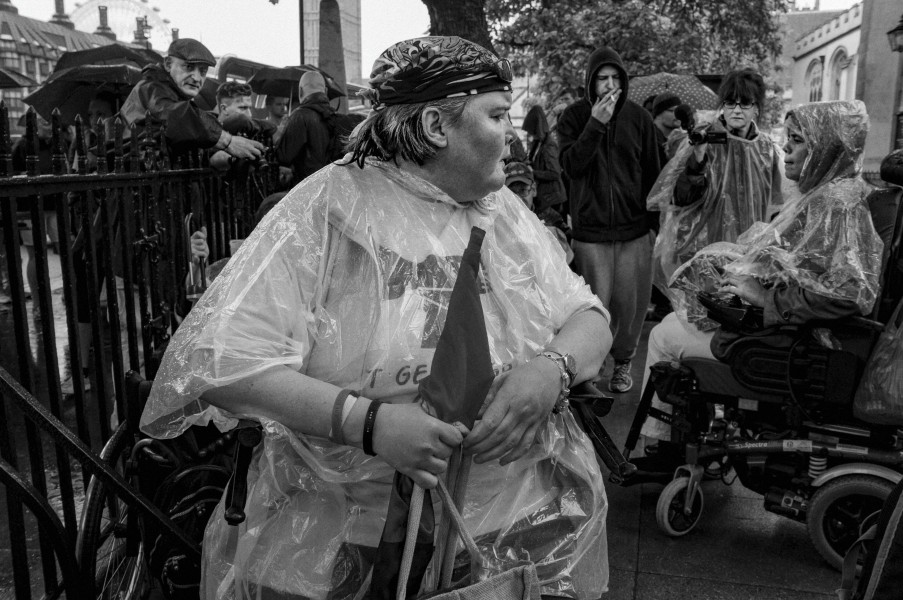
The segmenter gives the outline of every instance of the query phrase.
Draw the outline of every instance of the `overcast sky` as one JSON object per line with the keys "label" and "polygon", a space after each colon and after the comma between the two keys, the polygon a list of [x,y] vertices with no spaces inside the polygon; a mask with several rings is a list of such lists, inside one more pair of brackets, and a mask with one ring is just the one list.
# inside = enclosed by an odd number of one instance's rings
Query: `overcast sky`
{"label": "overcast sky", "polygon": [[[268,0],[146,0],[106,0],[112,16],[115,4],[122,2],[142,3],[159,8],[158,14],[170,21],[170,27],[179,27],[181,37],[191,37],[201,40],[216,55],[231,53],[243,58],[277,66],[299,63],[298,0],[281,0],[275,5]],[[429,27],[429,17],[425,6],[421,0],[361,0],[362,20],[362,76],[368,76],[374,60],[387,47],[398,40],[425,35]],[[48,21],[54,13],[54,0],[12,0],[21,15]],[[66,11],[71,14],[76,8],[74,0],[65,0]]]}
{"label": "overcast sky", "polygon": [[[170,20],[170,26],[180,28],[180,37],[192,37],[202,40],[215,55],[231,53],[243,58],[277,66],[299,63],[298,10],[299,0],[281,0],[275,5],[268,0],[106,0],[112,14],[114,4],[142,3],[159,8],[158,15]],[[367,77],[373,62],[380,52],[396,41],[424,35],[429,27],[428,12],[421,0],[361,0],[362,14],[362,77]],[[22,15],[49,21],[54,12],[54,0],[12,0]],[[820,9],[827,10],[849,8],[855,0],[821,0]],[[69,13],[76,9],[74,0],[66,0],[65,5]],[[801,0],[812,4],[816,0]]]}

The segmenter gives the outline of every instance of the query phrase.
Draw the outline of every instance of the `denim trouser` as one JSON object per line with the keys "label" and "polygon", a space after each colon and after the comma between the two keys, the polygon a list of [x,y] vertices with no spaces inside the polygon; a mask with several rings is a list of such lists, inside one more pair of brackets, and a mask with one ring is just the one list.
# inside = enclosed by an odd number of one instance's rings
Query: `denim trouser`
{"label": "denim trouser", "polygon": [[656,234],[651,232],[633,240],[597,243],[573,241],[575,260],[578,271],[610,312],[613,341],[610,353],[615,360],[628,360],[634,357],[651,294],[652,278],[652,253]]}

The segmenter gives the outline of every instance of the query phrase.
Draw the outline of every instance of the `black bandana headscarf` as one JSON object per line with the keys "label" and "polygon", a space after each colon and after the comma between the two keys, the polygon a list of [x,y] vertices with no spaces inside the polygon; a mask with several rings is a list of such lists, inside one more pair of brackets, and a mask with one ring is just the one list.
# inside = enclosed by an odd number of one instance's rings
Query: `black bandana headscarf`
{"label": "black bandana headscarf", "polygon": [[374,63],[369,82],[372,89],[363,90],[360,95],[370,100],[376,110],[389,105],[418,103],[436,99],[498,91],[511,91],[512,74],[510,64],[479,45],[456,36],[433,36],[402,41],[386,49]]}

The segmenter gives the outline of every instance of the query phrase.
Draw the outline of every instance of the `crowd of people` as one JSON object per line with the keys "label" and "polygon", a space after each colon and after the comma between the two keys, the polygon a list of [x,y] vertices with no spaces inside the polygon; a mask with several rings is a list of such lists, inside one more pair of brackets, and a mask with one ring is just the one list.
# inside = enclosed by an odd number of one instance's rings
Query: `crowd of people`
{"label": "crowd of people", "polygon": [[[608,588],[607,499],[594,449],[563,406],[573,386],[598,379],[607,356],[613,363],[607,389],[622,395],[633,388],[633,367],[654,284],[672,311],[651,332],[645,364],[712,354],[711,346],[731,342],[696,301],[696,291],[728,293],[764,310],[765,326],[868,313],[877,298],[882,246],[864,200],[870,188],[859,175],[869,116],[859,100],[804,104],[787,114],[783,146],[756,125],[765,108],[765,82],[753,69],[737,69],[723,77],[716,113],[694,115],[695,129],[685,130],[681,98],[665,91],[641,105],[628,98],[630,75],[616,50],[604,47],[590,53],[581,90],[565,89],[548,106],[534,105],[523,120],[524,144],[509,120],[513,80],[510,63],[477,45],[457,37],[425,37],[396,43],[376,59],[365,95],[373,110],[360,122],[338,117],[322,75],[311,70],[299,81],[300,104],[287,115],[287,98],[268,97],[266,118],[252,118],[249,86],[227,81],[217,91],[215,115],[194,105],[214,56],[195,39],[173,41],[162,65],[150,65],[119,111],[128,123],[164,122],[171,147],[208,149],[212,166],[228,170],[235,160],[259,161],[261,132],[274,141],[287,192],[266,201],[257,226],[182,322],[167,349],[141,422],[144,433],[167,439],[209,422],[227,431],[243,418],[260,422],[266,435],[250,474],[246,524],[226,526],[221,505],[204,534],[204,598],[362,598],[384,525],[396,470],[427,490],[436,487],[460,447],[472,460],[463,512],[466,524],[497,572],[528,558],[537,566],[545,598],[596,598]],[[419,391],[430,371],[462,256],[475,229],[484,233],[478,287],[495,379],[472,428],[444,422]],[[643,430],[650,440],[667,439],[668,431],[652,421]],[[197,258],[209,255],[201,230],[191,240]]]}

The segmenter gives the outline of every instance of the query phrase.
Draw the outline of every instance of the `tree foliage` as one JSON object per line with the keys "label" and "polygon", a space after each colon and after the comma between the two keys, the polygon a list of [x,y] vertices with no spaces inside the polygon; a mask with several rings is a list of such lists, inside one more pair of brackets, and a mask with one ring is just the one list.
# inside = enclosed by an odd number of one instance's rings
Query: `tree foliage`
{"label": "tree foliage", "polygon": [[485,0],[485,7],[496,49],[511,60],[519,69],[539,75],[541,88],[553,93],[563,85],[574,86],[583,84],[586,57],[594,48],[607,45],[617,49],[631,75],[644,75],[664,71],[675,73],[723,73],[740,66],[755,66],[765,74],[774,69],[774,59],[780,54],[781,46],[779,15],[788,9],[789,0]]}
{"label": "tree foliage", "polygon": [[490,50],[494,50],[487,26],[487,19],[485,11],[485,0],[422,0],[427,7],[430,18],[430,35],[452,35],[459,36],[474,42]]}

